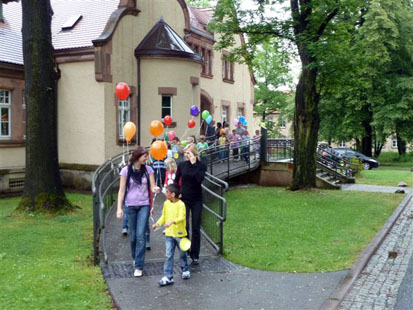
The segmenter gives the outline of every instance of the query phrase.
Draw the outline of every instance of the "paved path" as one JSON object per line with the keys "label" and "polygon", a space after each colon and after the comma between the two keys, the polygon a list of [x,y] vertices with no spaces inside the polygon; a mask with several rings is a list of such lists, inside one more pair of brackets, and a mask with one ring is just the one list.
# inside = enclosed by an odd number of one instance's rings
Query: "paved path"
{"label": "paved path", "polygon": [[[413,235],[413,201],[408,204],[385,239],[380,247],[370,259],[368,263],[341,304],[340,309],[395,309],[397,301],[397,309],[413,309],[412,298],[412,273]],[[410,271],[407,278],[403,281],[410,262]]]}
{"label": "paved path", "polygon": [[[164,258],[164,238],[160,231],[151,234],[151,240],[152,250],[147,252],[144,270],[144,276],[140,278],[134,278],[128,238],[121,235],[121,221],[117,220],[113,211],[109,216],[105,235],[105,239],[108,249],[109,266],[102,266],[102,270],[113,298],[120,309],[126,310],[133,309],[272,309],[292,310],[318,309],[336,288],[348,271],[333,272],[320,274],[316,273],[304,274],[266,272],[242,267],[216,256],[205,240],[202,240],[200,266],[191,266],[191,279],[183,281],[180,277],[179,269],[175,264],[175,285],[167,287],[159,287],[157,281],[161,278]],[[155,202],[155,219],[159,216],[161,200]]]}
{"label": "paved path", "polygon": [[406,194],[410,193],[412,192],[412,188],[406,187],[402,187],[382,186],[378,185],[358,184],[343,184],[341,187],[342,190],[358,191],[369,192],[393,193],[395,193],[397,189],[398,190],[404,190]]}

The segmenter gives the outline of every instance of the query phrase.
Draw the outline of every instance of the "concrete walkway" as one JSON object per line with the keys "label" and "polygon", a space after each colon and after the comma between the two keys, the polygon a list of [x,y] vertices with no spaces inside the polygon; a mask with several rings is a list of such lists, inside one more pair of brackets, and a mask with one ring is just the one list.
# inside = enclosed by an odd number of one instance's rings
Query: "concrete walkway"
{"label": "concrete walkway", "polygon": [[[191,266],[191,279],[182,281],[177,263],[174,269],[175,285],[160,288],[157,282],[162,276],[162,269],[164,258],[164,238],[160,231],[151,233],[151,251],[147,251],[143,278],[133,278],[132,258],[130,257],[129,238],[121,235],[121,221],[116,219],[113,211],[109,216],[105,236],[108,252],[109,265],[101,267],[114,301],[119,309],[270,309],[296,310],[307,309],[319,309],[331,296],[347,274],[348,270],[320,274],[316,273],[306,274],[282,273],[260,271],[242,267],[232,263],[221,257],[216,256],[206,240],[202,240],[200,266]],[[393,193],[398,187],[383,187],[357,184],[347,187],[343,190],[355,190]],[[155,221],[159,216],[161,211],[162,197],[158,196],[155,206]],[[356,309],[351,306],[358,297],[349,297],[345,301],[342,309]],[[355,296],[366,293],[362,288]],[[403,262],[409,261],[405,255]],[[392,302],[396,301],[393,296]]]}
{"label": "concrete walkway", "polygon": [[[105,240],[107,245],[109,264],[101,268],[116,305],[122,310],[133,309],[279,309],[286,310],[319,309],[341,281],[345,275],[347,271],[332,272],[320,274],[316,273],[303,274],[267,272],[241,267],[215,255],[205,238],[202,242],[200,266],[191,266],[191,280],[181,280],[179,269],[175,264],[175,285],[160,288],[157,282],[162,276],[162,269],[164,258],[164,238],[161,231],[151,232],[151,250],[147,252],[144,269],[144,276],[140,278],[133,278],[132,259],[130,255],[129,238],[121,235],[121,221],[115,218],[115,212],[110,213],[105,233]],[[162,199],[156,199],[154,219],[158,219]]]}
{"label": "concrete walkway", "polygon": [[382,186],[378,185],[358,184],[344,184],[341,186],[341,190],[359,191],[368,192],[389,193],[395,193],[397,189],[398,190],[404,190],[406,194],[410,193],[412,192],[412,188],[406,187],[402,187]]}

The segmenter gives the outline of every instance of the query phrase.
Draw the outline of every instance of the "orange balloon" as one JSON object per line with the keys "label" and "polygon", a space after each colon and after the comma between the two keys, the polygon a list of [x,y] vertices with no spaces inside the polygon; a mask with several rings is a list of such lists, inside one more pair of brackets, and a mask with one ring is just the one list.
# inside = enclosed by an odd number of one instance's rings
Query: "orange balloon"
{"label": "orange balloon", "polygon": [[163,125],[160,121],[156,120],[155,120],[150,123],[149,130],[152,135],[156,137],[157,136],[161,135],[164,129]]}
{"label": "orange balloon", "polygon": [[150,149],[150,153],[153,158],[157,160],[161,160],[165,158],[167,154],[167,146],[165,142],[163,141],[156,141],[151,145]]}
{"label": "orange balloon", "polygon": [[134,123],[132,122],[128,122],[124,125],[123,130],[123,131],[126,141],[129,142],[130,142],[134,135],[135,135],[136,131],[136,127]]}

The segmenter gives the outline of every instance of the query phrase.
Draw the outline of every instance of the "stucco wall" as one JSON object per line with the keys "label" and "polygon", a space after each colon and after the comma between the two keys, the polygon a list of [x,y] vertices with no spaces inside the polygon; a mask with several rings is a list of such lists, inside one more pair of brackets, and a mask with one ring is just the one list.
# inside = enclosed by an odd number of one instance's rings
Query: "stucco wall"
{"label": "stucco wall", "polygon": [[104,147],[104,122],[103,106],[105,103],[104,99],[103,84],[96,82],[95,79],[94,62],[75,62],[77,63],[63,64],[59,66],[61,70],[61,77],[58,84],[58,124],[59,162],[64,163],[91,164],[100,164],[105,160]]}
{"label": "stucco wall", "polygon": [[24,167],[25,165],[25,148],[23,147],[10,147],[8,148],[0,148],[0,169],[7,168],[20,167]]}
{"label": "stucco wall", "polygon": [[[114,93],[115,85],[119,82],[124,82],[137,88],[137,61],[134,53],[135,49],[146,35],[161,18],[183,38],[184,36],[185,18],[181,7],[177,1],[151,0],[137,1],[137,7],[141,12],[136,16],[126,16],[122,18],[112,37],[112,48],[111,63],[112,83],[105,83],[105,156],[110,157],[122,151],[122,146],[118,146],[116,142],[116,108],[114,104]],[[141,102],[142,106],[141,117],[141,145],[149,145],[150,140],[148,128],[150,121],[161,119],[161,98],[158,94],[158,87],[178,87],[178,96],[174,99],[187,105],[189,112],[190,103],[189,99],[192,95],[192,87],[189,81],[190,76],[199,77],[201,64],[188,61],[174,60],[157,60],[159,65],[154,64],[154,61],[142,60],[142,66],[146,67],[141,71],[142,85]],[[178,127],[174,129],[178,132],[182,131],[184,124],[174,117]],[[174,115],[178,116],[181,113],[174,110]],[[199,86],[196,94],[199,102]],[[173,105],[179,109],[183,108],[182,104],[178,106]],[[148,78],[152,84],[148,84]]]}
{"label": "stucco wall", "polygon": [[[251,101],[253,98],[253,87],[251,81],[251,77],[247,65],[234,63],[234,84],[223,82],[222,63],[222,52],[218,51],[214,51],[214,56],[212,66],[213,79],[201,78],[201,88],[207,92],[210,96],[214,98],[214,119],[218,122],[222,122],[222,100],[230,102],[230,115],[227,116],[231,129],[233,129],[232,120],[237,118],[238,103],[245,103],[245,117],[247,121],[249,134],[253,135],[258,126],[257,126],[253,116],[253,105]],[[240,36],[235,36],[236,46],[240,46],[241,44]],[[215,40],[219,41],[219,35],[215,34]]]}

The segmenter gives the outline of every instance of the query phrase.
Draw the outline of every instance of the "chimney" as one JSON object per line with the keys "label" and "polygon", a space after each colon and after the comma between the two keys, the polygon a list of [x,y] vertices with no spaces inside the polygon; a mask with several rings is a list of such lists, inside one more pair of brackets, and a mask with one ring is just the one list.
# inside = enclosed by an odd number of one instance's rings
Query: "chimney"
{"label": "chimney", "polygon": [[129,7],[130,8],[136,9],[136,0],[120,0],[118,7],[119,8],[125,8]]}

